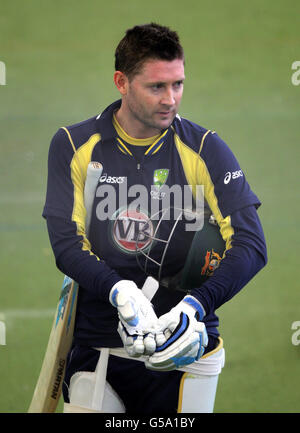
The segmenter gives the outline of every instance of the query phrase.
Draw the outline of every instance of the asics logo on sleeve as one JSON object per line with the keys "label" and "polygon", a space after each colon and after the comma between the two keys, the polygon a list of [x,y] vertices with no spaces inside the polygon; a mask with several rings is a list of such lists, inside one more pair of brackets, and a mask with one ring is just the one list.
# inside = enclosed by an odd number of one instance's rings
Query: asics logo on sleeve
{"label": "asics logo on sleeve", "polygon": [[232,180],[236,179],[240,177],[243,177],[243,173],[242,170],[236,170],[238,171],[228,172],[226,173],[224,179],[224,184],[228,184],[231,180],[232,178]]}

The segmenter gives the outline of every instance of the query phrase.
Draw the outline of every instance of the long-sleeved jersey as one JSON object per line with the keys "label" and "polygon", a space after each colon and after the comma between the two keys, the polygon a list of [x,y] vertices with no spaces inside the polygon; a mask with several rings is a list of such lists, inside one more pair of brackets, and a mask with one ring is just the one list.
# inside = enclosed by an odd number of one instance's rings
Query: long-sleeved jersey
{"label": "long-sleeved jersey", "polygon": [[[52,139],[49,151],[47,194],[43,215],[47,220],[48,232],[58,268],[79,283],[79,293],[74,338],[81,345],[114,347],[122,344],[117,332],[117,311],[109,302],[109,292],[113,285],[121,279],[134,280],[140,288],[146,277],[136,260],[137,249],[146,251],[149,246],[149,237],[157,232],[157,215],[161,215],[166,205],[176,208],[179,200],[175,186],[182,191],[191,191],[193,206],[197,203],[197,185],[203,185],[204,207],[215,217],[226,245],[226,250],[220,265],[209,279],[199,287],[193,288],[192,293],[202,304],[206,313],[204,320],[209,334],[215,337],[219,335],[218,328],[219,322],[215,310],[230,299],[265,265],[267,258],[264,235],[256,210],[260,205],[260,201],[252,191],[235,157],[229,148],[217,134],[177,115],[171,126],[156,137],[142,140],[129,137],[117,122],[114,113],[120,106],[121,100],[109,105],[102,114],[77,124],[59,129]],[[99,161],[104,167],[98,183],[92,210],[90,230],[88,239],[85,230],[85,211],[83,194],[87,168],[90,161]],[[165,274],[176,273],[182,268],[187,252],[183,245],[191,236],[190,232],[182,231],[165,261]],[[158,316],[168,311],[182,299],[184,293],[160,287],[152,301]],[[168,222],[160,227],[161,232],[168,229]],[[155,272],[155,263],[151,261],[149,270]],[[165,202],[165,191],[173,191]],[[162,254],[158,247],[157,254]]]}

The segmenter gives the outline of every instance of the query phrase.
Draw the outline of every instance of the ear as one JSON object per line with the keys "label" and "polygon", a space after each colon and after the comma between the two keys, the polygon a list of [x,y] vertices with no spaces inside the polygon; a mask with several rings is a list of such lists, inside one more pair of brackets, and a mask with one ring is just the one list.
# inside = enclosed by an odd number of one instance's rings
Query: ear
{"label": "ear", "polygon": [[114,82],[116,86],[119,91],[123,96],[127,94],[128,86],[128,79],[126,75],[123,72],[119,71],[115,71],[114,76]]}

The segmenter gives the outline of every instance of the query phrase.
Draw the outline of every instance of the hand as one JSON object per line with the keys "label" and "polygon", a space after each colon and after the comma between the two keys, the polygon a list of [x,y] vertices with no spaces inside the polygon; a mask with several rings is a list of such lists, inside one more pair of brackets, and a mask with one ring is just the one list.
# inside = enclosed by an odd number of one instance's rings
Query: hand
{"label": "hand", "polygon": [[160,345],[157,342],[157,348],[154,354],[145,363],[146,367],[153,370],[159,370],[164,371],[176,369],[192,363],[200,358],[203,354],[208,343],[208,339],[205,324],[197,319],[202,320],[205,314],[203,307],[193,296],[188,295],[169,312],[159,318],[156,332],[161,336],[162,333],[168,337],[164,344]]}
{"label": "hand", "polygon": [[109,298],[112,305],[118,309],[118,314],[120,321],[118,327],[118,332],[121,338],[127,352],[130,356],[137,357],[144,355],[149,355],[153,354],[156,348],[156,341],[154,335],[155,328],[158,320],[151,303],[133,281],[127,280],[121,280],[112,287]]}

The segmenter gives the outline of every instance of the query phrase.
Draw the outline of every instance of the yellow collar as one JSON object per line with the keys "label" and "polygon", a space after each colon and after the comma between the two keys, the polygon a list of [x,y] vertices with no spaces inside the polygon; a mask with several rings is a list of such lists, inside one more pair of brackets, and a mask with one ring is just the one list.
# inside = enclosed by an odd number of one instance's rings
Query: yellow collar
{"label": "yellow collar", "polygon": [[114,113],[113,116],[113,125],[118,135],[117,140],[117,145],[120,150],[124,153],[133,156],[131,152],[122,140],[123,140],[128,144],[137,146],[141,146],[148,147],[144,154],[149,156],[156,153],[160,149],[164,142],[163,138],[167,135],[168,129],[161,134],[156,135],[145,139],[137,139],[130,136],[126,133],[117,120]]}
{"label": "yellow collar", "polygon": [[144,139],[137,139],[130,136],[126,133],[117,120],[115,114],[113,114],[113,125],[117,132],[120,138],[129,144],[139,146],[149,146],[160,137],[160,134]]}

